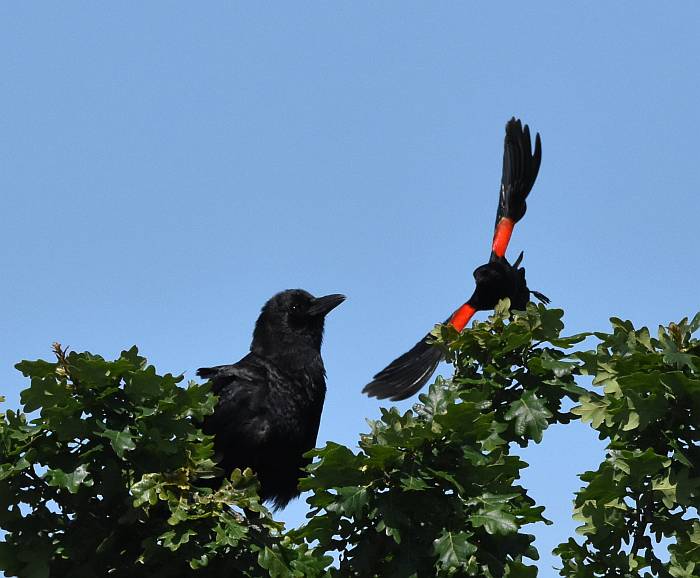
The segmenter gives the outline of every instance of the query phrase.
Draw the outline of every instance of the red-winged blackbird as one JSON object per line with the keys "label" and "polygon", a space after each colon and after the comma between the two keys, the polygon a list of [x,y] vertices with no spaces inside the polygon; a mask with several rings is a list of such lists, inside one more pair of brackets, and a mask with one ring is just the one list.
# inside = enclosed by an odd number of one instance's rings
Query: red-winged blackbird
{"label": "red-winged blackbird", "polygon": [[[507,297],[511,300],[511,309],[523,310],[530,298],[530,291],[527,286],[524,268],[519,267],[522,257],[522,253],[512,265],[504,257],[514,226],[526,213],[526,199],[533,186],[539,170],[541,159],[541,143],[539,134],[536,135],[534,154],[532,150],[529,127],[513,117],[506,126],[501,187],[491,254],[489,262],[477,268],[473,273],[476,283],[476,288],[470,299],[455,311],[445,322],[462,331],[476,311],[493,309],[500,299]],[[443,356],[443,352],[433,345],[429,333],[412,348],[396,359],[374,377],[372,381],[364,387],[363,392],[380,399],[389,398],[393,401],[403,400],[414,394],[429,380]],[[545,295],[532,291],[538,299],[549,302]]]}
{"label": "red-winged blackbird", "polygon": [[320,352],[326,315],[346,298],[336,294],[315,298],[305,290],[286,290],[272,297],[263,307],[254,330],[250,353],[235,364],[199,369],[196,374],[211,381],[214,393],[219,397],[214,413],[205,419],[202,430],[214,437],[216,460],[228,476],[234,468],[250,467],[257,475],[261,486],[260,495],[263,500],[271,500],[276,508],[283,507],[300,493],[297,487],[304,468],[310,461],[302,456],[315,446],[326,390],[325,371]]}

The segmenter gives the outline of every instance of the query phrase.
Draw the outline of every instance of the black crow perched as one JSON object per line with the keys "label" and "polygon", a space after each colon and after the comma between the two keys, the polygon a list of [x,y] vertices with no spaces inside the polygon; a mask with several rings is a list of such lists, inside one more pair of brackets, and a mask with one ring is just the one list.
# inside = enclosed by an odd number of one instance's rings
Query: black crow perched
{"label": "black crow perched", "polygon": [[260,495],[263,500],[271,500],[275,508],[280,508],[299,495],[298,482],[309,460],[302,455],[315,447],[326,390],[325,373],[321,352],[325,316],[345,299],[344,295],[334,294],[316,298],[304,290],[294,289],[275,294],[263,307],[254,330],[250,353],[235,364],[198,369],[197,375],[211,381],[214,393],[219,397],[214,413],[205,419],[202,430],[214,437],[216,458],[227,476],[235,468],[251,468],[257,475],[261,486]]}
{"label": "black crow perched", "polygon": [[[470,299],[456,310],[445,322],[462,331],[476,311],[493,309],[500,299],[508,297],[511,301],[511,309],[523,310],[530,298],[530,291],[527,286],[524,268],[519,267],[523,254],[512,264],[507,261],[505,254],[515,224],[526,214],[526,199],[533,186],[539,170],[541,159],[541,143],[539,134],[536,135],[534,154],[532,148],[529,127],[513,117],[507,124],[504,145],[503,168],[495,228],[490,259],[488,263],[477,268],[473,273],[476,283],[476,287]],[[444,355],[438,347],[433,347],[431,338],[428,334],[411,349],[396,359],[374,376],[373,381],[364,387],[363,392],[380,399],[389,398],[393,401],[403,400],[414,394],[429,380]],[[533,295],[544,302],[550,301],[540,293],[532,291]]]}

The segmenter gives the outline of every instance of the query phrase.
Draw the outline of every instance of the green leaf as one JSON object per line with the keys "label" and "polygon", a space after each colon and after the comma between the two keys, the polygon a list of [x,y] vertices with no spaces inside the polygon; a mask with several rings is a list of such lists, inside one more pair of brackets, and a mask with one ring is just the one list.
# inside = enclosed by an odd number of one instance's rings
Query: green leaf
{"label": "green leaf", "polygon": [[690,368],[692,371],[696,372],[700,371],[700,357],[691,354],[675,351],[665,353],[663,358],[665,363],[672,365],[681,369],[686,368]]}
{"label": "green leaf", "polygon": [[470,522],[475,527],[484,527],[489,534],[511,534],[517,532],[519,527],[515,520],[515,518],[512,514],[505,512],[500,508],[491,508],[487,509],[481,509],[477,514],[470,516]]}
{"label": "green leaf", "polygon": [[123,430],[118,431],[107,429],[99,435],[110,440],[111,445],[117,455],[121,458],[123,458],[126,451],[134,450],[136,446],[134,442],[128,426],[125,426]]}
{"label": "green leaf", "polygon": [[630,431],[635,429],[639,427],[640,423],[640,417],[638,413],[633,411],[629,411],[627,422],[623,425],[623,431]]}
{"label": "green leaf", "polygon": [[548,340],[551,345],[562,348],[566,349],[570,348],[574,345],[583,341],[594,334],[587,332],[585,332],[569,336],[550,339]]}
{"label": "green leaf", "polygon": [[415,476],[410,475],[402,478],[401,480],[401,484],[404,489],[408,491],[419,491],[427,489],[430,487],[423,479]]}
{"label": "green leaf", "polygon": [[372,445],[364,446],[361,444],[362,449],[368,457],[364,464],[369,468],[376,468],[380,470],[388,469],[390,466],[396,464],[402,460],[405,454],[397,448],[391,446],[381,445]]}
{"label": "green leaf", "polygon": [[495,494],[486,492],[482,495],[477,497],[475,501],[480,503],[486,506],[498,506],[509,503],[515,498],[521,495],[515,492],[506,494]]}
{"label": "green leaf", "polygon": [[174,552],[189,541],[191,537],[196,535],[196,532],[192,529],[177,528],[166,532],[160,536],[160,540],[163,546]]}
{"label": "green leaf", "polygon": [[564,312],[560,309],[548,309],[541,304],[537,304],[537,310],[540,316],[539,325],[533,332],[534,339],[549,341],[558,338],[565,325],[561,321]]}
{"label": "green leaf", "polygon": [[133,505],[138,508],[145,504],[155,505],[158,501],[158,492],[160,484],[158,474],[147,474],[142,477],[142,479],[132,485],[131,489],[131,493],[134,499]]}
{"label": "green leaf", "polygon": [[338,495],[335,502],[327,507],[328,511],[338,512],[344,515],[351,516],[360,516],[363,507],[368,504],[368,493],[367,488],[359,486],[337,488]]}
{"label": "green leaf", "polygon": [[75,494],[81,485],[89,486],[93,486],[93,479],[88,479],[89,473],[86,465],[82,464],[69,474],[58,468],[47,470],[44,476],[50,486],[54,486],[67,489],[70,493]]}
{"label": "green leaf", "polygon": [[278,550],[273,550],[272,548],[265,546],[260,552],[258,556],[258,563],[260,567],[267,570],[271,578],[285,578],[292,575],[289,567],[282,556],[280,554]]}
{"label": "green leaf", "polygon": [[494,317],[503,319],[507,319],[510,315],[510,307],[511,303],[509,298],[503,298],[497,303],[494,309]]}
{"label": "green leaf", "polygon": [[505,415],[505,419],[510,421],[515,420],[515,431],[517,435],[522,436],[526,434],[530,436],[535,442],[539,443],[542,439],[543,432],[548,426],[548,419],[552,417],[552,413],[546,408],[543,402],[539,399],[533,391],[526,391],[519,400],[514,401]]}
{"label": "green leaf", "polygon": [[674,578],[698,578],[695,570],[697,563],[689,561],[686,565],[671,564],[668,570],[670,575]]}
{"label": "green leaf", "polygon": [[580,400],[580,405],[570,410],[576,415],[580,415],[582,422],[591,422],[591,426],[595,429],[598,429],[608,417],[608,413],[609,401],[599,397],[583,396]]}
{"label": "green leaf", "polygon": [[27,457],[22,456],[13,463],[0,464],[0,481],[13,476],[18,473],[30,467],[31,467],[31,463],[25,458]]}
{"label": "green leaf", "polygon": [[662,495],[662,500],[665,506],[669,509],[675,508],[676,500],[676,484],[672,482],[669,475],[662,478],[655,478],[652,482],[652,489],[661,493]]}
{"label": "green leaf", "polygon": [[692,334],[697,331],[700,327],[700,312],[698,312],[690,323],[689,326],[689,332]]}
{"label": "green leaf", "polygon": [[307,453],[308,456],[313,456],[321,458],[307,467],[307,471],[313,475],[300,481],[300,488],[307,490],[322,487],[328,487],[347,486],[353,484],[362,484],[365,470],[362,469],[365,464],[365,457],[353,453],[349,448],[330,441],[324,448]]}
{"label": "green leaf", "polygon": [[433,542],[434,553],[438,558],[438,563],[440,567],[446,570],[453,570],[465,567],[468,558],[476,552],[477,547],[468,541],[472,534],[465,532],[457,532],[445,531],[442,535]]}
{"label": "green leaf", "polygon": [[542,366],[543,368],[551,370],[559,378],[567,376],[571,374],[578,364],[573,362],[568,362],[555,359],[546,349],[542,351],[540,358]]}
{"label": "green leaf", "polygon": [[538,574],[536,566],[529,566],[517,561],[513,561],[508,563],[506,572],[504,573],[504,577],[511,578],[536,578]]}
{"label": "green leaf", "polygon": [[430,385],[427,393],[419,395],[419,399],[422,405],[418,410],[425,415],[432,417],[445,412],[449,404],[453,402],[455,397],[455,392],[446,387],[446,383],[443,379],[438,377],[434,383]]}

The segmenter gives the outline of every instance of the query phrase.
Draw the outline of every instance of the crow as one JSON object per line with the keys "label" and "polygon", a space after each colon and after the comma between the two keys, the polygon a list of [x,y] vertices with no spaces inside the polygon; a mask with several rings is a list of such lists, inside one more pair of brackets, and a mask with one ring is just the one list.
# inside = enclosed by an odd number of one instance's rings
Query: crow
{"label": "crow", "polygon": [[[546,304],[549,300],[539,292],[528,290],[524,268],[519,267],[523,254],[511,265],[506,258],[505,254],[515,224],[526,214],[526,199],[533,186],[539,170],[541,159],[541,144],[540,135],[536,134],[534,154],[532,148],[529,127],[513,117],[507,124],[504,145],[503,167],[496,221],[489,262],[477,268],[473,273],[476,283],[476,289],[468,301],[461,306],[444,322],[453,325],[458,331],[462,331],[476,311],[492,310],[501,298],[509,297],[513,310],[524,310],[531,293]],[[372,397],[397,401],[405,399],[416,393],[430,378],[443,357],[442,350],[432,345],[432,339],[429,332],[412,349],[400,356],[374,376],[373,380],[363,388],[363,392]]]}
{"label": "crow", "polygon": [[301,288],[278,293],[265,303],[255,325],[250,353],[234,364],[198,369],[196,374],[211,382],[213,391],[219,398],[213,414],[204,419],[202,430],[214,438],[215,458],[227,476],[236,468],[250,467],[257,475],[260,485],[260,497],[265,501],[272,501],[274,509],[280,509],[299,494],[298,482],[310,460],[302,455],[315,447],[326,390],[325,373],[321,352],[325,316],[346,299],[343,295],[335,294],[317,298]]}

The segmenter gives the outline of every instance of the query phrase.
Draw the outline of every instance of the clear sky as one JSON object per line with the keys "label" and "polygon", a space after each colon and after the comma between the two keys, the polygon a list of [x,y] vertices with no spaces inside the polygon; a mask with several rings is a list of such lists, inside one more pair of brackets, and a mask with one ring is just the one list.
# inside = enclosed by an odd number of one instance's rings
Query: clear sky
{"label": "clear sky", "polygon": [[[653,327],[700,310],[697,219],[700,215],[700,4],[692,2],[549,2],[234,3],[230,2],[0,3],[0,220],[1,306],[0,389],[14,407],[25,384],[12,365],[22,358],[50,357],[51,341],[111,357],[135,343],[160,371],[193,375],[197,367],[236,361],[246,352],[260,305],[279,289],[302,287],[317,295],[342,291],[349,299],[329,316],[324,346],[329,388],[319,438],[352,445],[380,405],[359,392],[368,379],[466,299],[473,289],[472,270],[487,259],[500,177],[504,123],[516,114],[542,135],[544,161],[524,219],[516,228],[509,255],[524,248],[529,283],[566,311],[567,330],[605,329],[612,314]],[[578,473],[596,466],[603,453],[589,428],[576,425],[547,431],[543,443],[524,454],[531,466],[524,483],[555,525],[533,529],[541,555],[542,576],[555,576],[550,549],[574,530],[569,511]],[[308,508],[299,500],[281,514],[291,524],[299,524]]]}

